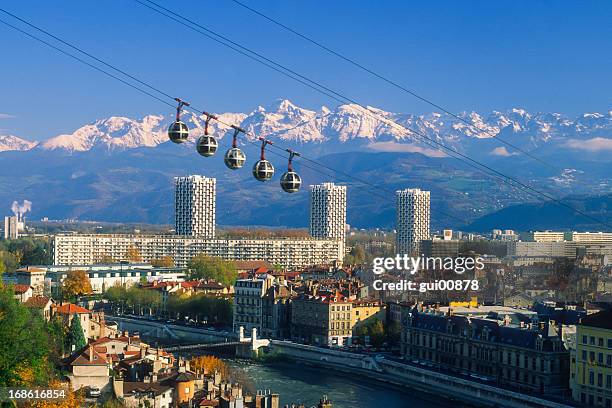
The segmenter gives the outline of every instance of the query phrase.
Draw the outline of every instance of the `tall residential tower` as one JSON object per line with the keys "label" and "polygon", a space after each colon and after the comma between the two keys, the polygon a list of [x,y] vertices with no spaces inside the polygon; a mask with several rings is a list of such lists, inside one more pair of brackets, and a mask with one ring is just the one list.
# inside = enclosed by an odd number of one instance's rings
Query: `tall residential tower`
{"label": "tall residential tower", "polygon": [[417,189],[396,190],[396,209],[397,213],[396,224],[396,250],[398,254],[419,255],[421,250],[420,245],[421,241],[430,239],[430,192]]}
{"label": "tall residential tower", "polygon": [[190,175],[192,176],[175,177],[175,229],[177,235],[192,236],[206,238],[214,238],[215,234],[215,210],[216,188],[216,179],[197,175]]}
{"label": "tall residential tower", "polygon": [[346,220],[346,186],[340,186],[333,183],[324,183],[317,185],[310,185],[310,235],[315,238],[333,238],[341,240],[339,259],[343,259],[344,251]]}

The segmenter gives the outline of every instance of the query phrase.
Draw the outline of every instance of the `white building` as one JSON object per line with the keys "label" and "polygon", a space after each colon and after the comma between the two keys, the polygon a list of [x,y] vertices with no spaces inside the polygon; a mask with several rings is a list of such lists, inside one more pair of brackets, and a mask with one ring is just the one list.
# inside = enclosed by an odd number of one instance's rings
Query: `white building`
{"label": "white building", "polygon": [[215,234],[215,209],[216,187],[216,179],[197,175],[193,175],[182,177],[175,177],[175,229],[177,235],[194,236],[208,238],[214,238]]}
{"label": "white building", "polygon": [[430,192],[417,189],[405,189],[396,191],[396,250],[398,254],[420,254],[420,242],[430,238]]}
{"label": "white building", "polygon": [[18,239],[20,230],[19,227],[19,221],[18,216],[4,216],[4,239]]}
{"label": "white building", "polygon": [[129,259],[128,250],[137,250],[144,263],[170,256],[174,260],[175,267],[185,267],[194,256],[202,253],[231,260],[263,260],[291,269],[320,264],[328,264],[343,258],[343,245],[339,239],[286,238],[280,239],[211,239],[200,237],[172,235],[109,234],[59,234],[54,237],[54,264],[59,265],[93,265],[109,258],[119,261]]}
{"label": "white building", "polygon": [[344,248],[346,232],[346,186],[340,186],[333,183],[325,183],[317,185],[310,185],[310,226],[309,231],[311,236],[315,238],[326,239],[331,238],[336,239],[340,239],[342,245],[341,252],[344,255]]}
{"label": "white building", "polygon": [[515,241],[509,242],[508,249],[508,256],[527,257],[560,257],[575,258],[577,247],[575,242],[556,242],[552,241],[548,242],[532,242]]}

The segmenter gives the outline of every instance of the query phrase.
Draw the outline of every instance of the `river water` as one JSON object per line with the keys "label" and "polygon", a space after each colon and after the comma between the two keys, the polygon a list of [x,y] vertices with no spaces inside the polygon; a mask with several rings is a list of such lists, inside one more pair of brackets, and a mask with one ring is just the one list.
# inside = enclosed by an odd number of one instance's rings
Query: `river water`
{"label": "river water", "polygon": [[292,403],[304,403],[306,407],[316,406],[322,395],[326,395],[333,403],[333,408],[454,408],[459,408],[459,404],[436,399],[430,396],[420,395],[418,390],[407,389],[403,390],[367,378],[351,377],[349,374],[307,366],[299,363],[283,362],[267,364],[261,364],[243,360],[232,360],[227,363],[243,370],[255,384],[257,390],[269,390],[280,395],[281,406]]}

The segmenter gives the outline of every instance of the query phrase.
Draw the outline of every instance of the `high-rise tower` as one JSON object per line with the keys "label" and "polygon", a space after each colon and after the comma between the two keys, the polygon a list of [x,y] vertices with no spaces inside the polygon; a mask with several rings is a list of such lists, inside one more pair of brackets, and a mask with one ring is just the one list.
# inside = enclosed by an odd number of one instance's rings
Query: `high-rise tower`
{"label": "high-rise tower", "polygon": [[195,236],[207,238],[214,238],[215,234],[215,210],[216,188],[216,179],[197,175],[191,175],[182,177],[175,177],[175,226],[176,234],[180,235]]}
{"label": "high-rise tower", "polygon": [[396,191],[396,250],[398,254],[420,255],[421,250],[420,245],[422,240],[428,240],[430,237],[430,192],[417,189],[405,189]]}
{"label": "high-rise tower", "polygon": [[341,260],[344,255],[344,249],[346,221],[346,186],[340,186],[333,183],[324,183],[317,185],[310,185],[310,235],[315,238],[335,238],[340,239],[342,243],[339,256]]}

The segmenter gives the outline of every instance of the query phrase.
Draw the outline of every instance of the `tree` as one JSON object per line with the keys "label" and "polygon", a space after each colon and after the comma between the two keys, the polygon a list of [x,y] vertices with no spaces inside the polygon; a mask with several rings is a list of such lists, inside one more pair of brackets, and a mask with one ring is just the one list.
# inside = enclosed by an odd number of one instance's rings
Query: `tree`
{"label": "tree", "polygon": [[140,252],[137,248],[132,245],[130,245],[127,250],[126,255],[126,259],[131,262],[142,262],[143,260]]}
{"label": "tree", "polygon": [[9,286],[0,283],[0,387],[24,385],[45,385],[53,371],[53,367],[48,358],[50,337],[46,330],[43,318],[36,312],[26,307],[13,297],[13,289]]}
{"label": "tree", "polygon": [[237,272],[235,263],[218,257],[213,257],[203,254],[199,254],[191,259],[188,265],[191,279],[212,279],[225,285],[233,285],[237,278]]}
{"label": "tree", "polygon": [[69,299],[84,295],[90,294],[93,292],[92,288],[87,272],[83,271],[71,271],[64,280],[62,284],[62,293],[63,297]]}
{"label": "tree", "polygon": [[157,267],[161,267],[170,268],[175,266],[174,259],[170,256],[164,256],[164,257],[157,259],[152,260],[151,262],[152,266]]}
{"label": "tree", "polygon": [[385,334],[383,325],[381,321],[376,318],[373,323],[369,327],[369,334],[371,343],[375,347],[381,347],[384,342],[385,338]]}
{"label": "tree", "polygon": [[68,348],[71,352],[83,348],[87,343],[84,335],[82,326],[80,322],[80,318],[78,314],[74,314],[71,320],[69,329],[67,337],[67,342]]}
{"label": "tree", "polygon": [[225,362],[218,358],[213,356],[198,356],[190,359],[190,367],[193,371],[197,373],[212,374],[218,372],[221,376],[222,380],[226,380],[229,376],[230,372],[229,368]]}

